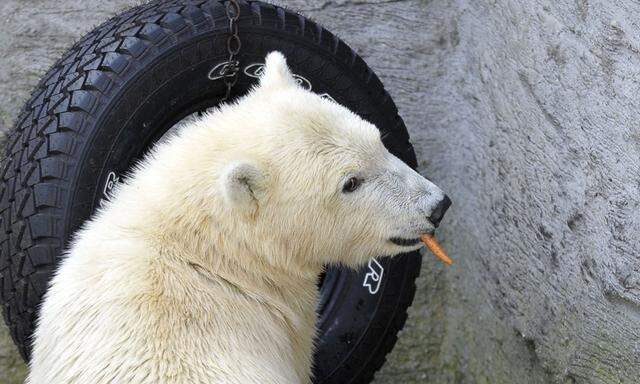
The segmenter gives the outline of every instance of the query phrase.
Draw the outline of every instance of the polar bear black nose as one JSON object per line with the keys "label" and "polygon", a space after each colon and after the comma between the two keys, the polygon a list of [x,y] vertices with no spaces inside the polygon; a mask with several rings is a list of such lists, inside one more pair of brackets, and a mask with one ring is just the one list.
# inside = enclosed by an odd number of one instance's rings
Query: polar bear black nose
{"label": "polar bear black nose", "polygon": [[450,206],[452,202],[449,197],[445,195],[443,199],[436,206],[429,217],[429,219],[436,228],[439,224],[447,210]]}

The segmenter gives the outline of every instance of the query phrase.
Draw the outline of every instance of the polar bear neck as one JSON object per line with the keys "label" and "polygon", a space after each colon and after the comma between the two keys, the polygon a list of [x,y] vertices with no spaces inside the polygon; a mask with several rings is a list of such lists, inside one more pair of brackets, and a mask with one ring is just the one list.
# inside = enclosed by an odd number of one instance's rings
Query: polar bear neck
{"label": "polar bear neck", "polygon": [[[217,275],[239,286],[258,291],[274,284],[274,281],[310,284],[315,287],[315,281],[322,270],[322,266],[311,264],[299,264],[295,262],[305,258],[298,255],[279,255],[283,257],[273,258],[266,255],[282,249],[277,245],[266,241],[258,245],[237,239],[230,228],[220,224],[220,219],[215,213],[201,208],[204,204],[198,201],[189,199],[176,200],[173,196],[183,194],[179,189],[179,181],[158,177],[162,182],[154,184],[152,188],[140,186],[148,183],[148,179],[141,182],[137,179],[122,187],[117,198],[101,212],[102,220],[117,226],[108,232],[121,232],[121,236],[125,237],[133,235],[144,241],[153,251],[159,259],[178,260],[186,265],[198,266],[198,270],[205,271],[211,275]],[[168,207],[164,203],[173,199],[172,206]],[[297,252],[292,247],[289,252]],[[190,188],[201,188],[199,185]]]}
{"label": "polar bear neck", "polygon": [[[117,279],[126,279],[130,276],[144,276],[142,283],[136,283],[135,289],[121,294],[134,302],[139,297],[151,297],[154,308],[149,309],[169,319],[174,324],[187,323],[196,319],[203,324],[202,329],[214,329],[221,321],[240,334],[253,334],[257,326],[270,330],[264,334],[287,335],[281,339],[264,341],[278,346],[275,355],[285,358],[288,369],[295,372],[299,382],[306,382],[309,376],[315,329],[317,297],[316,280],[321,267],[271,263],[256,248],[249,245],[238,247],[242,243],[228,238],[224,228],[220,228],[215,213],[201,208],[206,205],[202,200],[188,198],[176,199],[176,196],[205,196],[215,198],[204,193],[207,185],[196,182],[186,186],[185,174],[190,173],[193,179],[203,180],[194,168],[190,171],[182,164],[174,164],[161,158],[149,160],[163,162],[161,167],[151,163],[138,170],[133,177],[118,189],[113,199],[77,236],[78,249],[86,249],[85,258],[105,257],[105,265],[117,265],[121,274]],[[227,308],[230,304],[270,313],[267,324],[246,323],[246,318],[236,324],[227,316],[206,308]],[[182,177],[168,177],[178,169],[183,171]],[[85,246],[92,242],[95,253]],[[84,233],[101,234],[99,239]]]}
{"label": "polar bear neck", "polygon": [[143,241],[155,258],[164,263],[179,263],[194,269],[202,276],[218,279],[252,297],[259,298],[269,294],[271,301],[281,302],[295,311],[315,309],[316,280],[323,266],[309,263],[298,263],[306,258],[294,253],[299,251],[292,247],[286,248],[290,254],[273,257],[268,255],[283,251],[282,247],[268,239],[257,244],[237,236],[233,232],[235,228],[225,224],[225,213],[217,210],[221,199],[211,189],[211,180],[216,174],[212,172],[222,150],[203,144],[210,141],[210,127],[193,127],[185,134],[159,147],[138,166],[131,177],[118,187],[113,200],[107,204],[97,217],[96,221],[110,223],[111,228],[105,232],[119,233],[121,238],[134,237]]}

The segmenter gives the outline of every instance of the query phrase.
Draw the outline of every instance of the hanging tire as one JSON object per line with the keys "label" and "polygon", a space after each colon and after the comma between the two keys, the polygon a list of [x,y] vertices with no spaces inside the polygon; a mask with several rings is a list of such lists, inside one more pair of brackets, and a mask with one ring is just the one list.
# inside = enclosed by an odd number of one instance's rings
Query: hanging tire
{"label": "hanging tire", "polygon": [[[69,237],[91,214],[114,184],[149,147],[177,122],[192,114],[217,104],[226,91],[222,81],[209,81],[210,71],[226,58],[227,21],[223,1],[197,0],[153,1],[126,11],[93,30],[73,46],[45,75],[22,110],[8,139],[0,177],[0,297],[5,321],[22,356],[29,360],[30,340],[40,301]],[[354,51],[327,30],[298,14],[260,2],[242,3],[239,25],[242,47],[239,55],[242,71],[231,96],[240,96],[254,84],[266,54],[273,50],[282,51],[301,84],[348,107],[381,129],[384,143],[391,152],[414,168],[417,162],[407,131],[392,100],[377,77]],[[320,279],[319,336],[314,368],[315,383],[368,383],[383,363],[406,319],[406,311],[412,301],[421,261],[418,251],[391,259],[381,257],[359,271],[330,268]]]}

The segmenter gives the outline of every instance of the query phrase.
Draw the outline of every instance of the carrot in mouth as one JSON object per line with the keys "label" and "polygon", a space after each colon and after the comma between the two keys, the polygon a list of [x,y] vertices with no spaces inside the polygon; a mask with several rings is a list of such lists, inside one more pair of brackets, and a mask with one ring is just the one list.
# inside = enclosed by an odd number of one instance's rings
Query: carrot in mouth
{"label": "carrot in mouth", "polygon": [[444,263],[448,265],[452,265],[452,260],[449,258],[444,250],[437,241],[434,236],[427,234],[423,234],[420,238],[427,248],[439,259]]}

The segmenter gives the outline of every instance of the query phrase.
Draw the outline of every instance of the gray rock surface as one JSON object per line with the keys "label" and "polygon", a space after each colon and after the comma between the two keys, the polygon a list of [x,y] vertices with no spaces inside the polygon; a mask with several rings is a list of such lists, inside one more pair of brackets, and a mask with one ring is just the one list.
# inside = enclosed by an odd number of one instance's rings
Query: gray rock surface
{"label": "gray rock surface", "polygon": [[[293,0],[284,4],[318,20],[354,47],[377,72],[395,100],[411,134],[420,162],[420,171],[446,189],[454,202],[438,235],[457,263],[446,269],[426,254],[415,300],[407,325],[383,369],[377,375],[376,383],[638,383],[640,376],[640,97],[640,5],[636,1],[552,0],[436,0],[321,1]],[[75,38],[133,1],[35,1],[5,0],[0,7],[0,123],[7,127],[38,78]],[[24,371],[18,364],[4,331],[0,331],[0,383],[17,383]]]}

